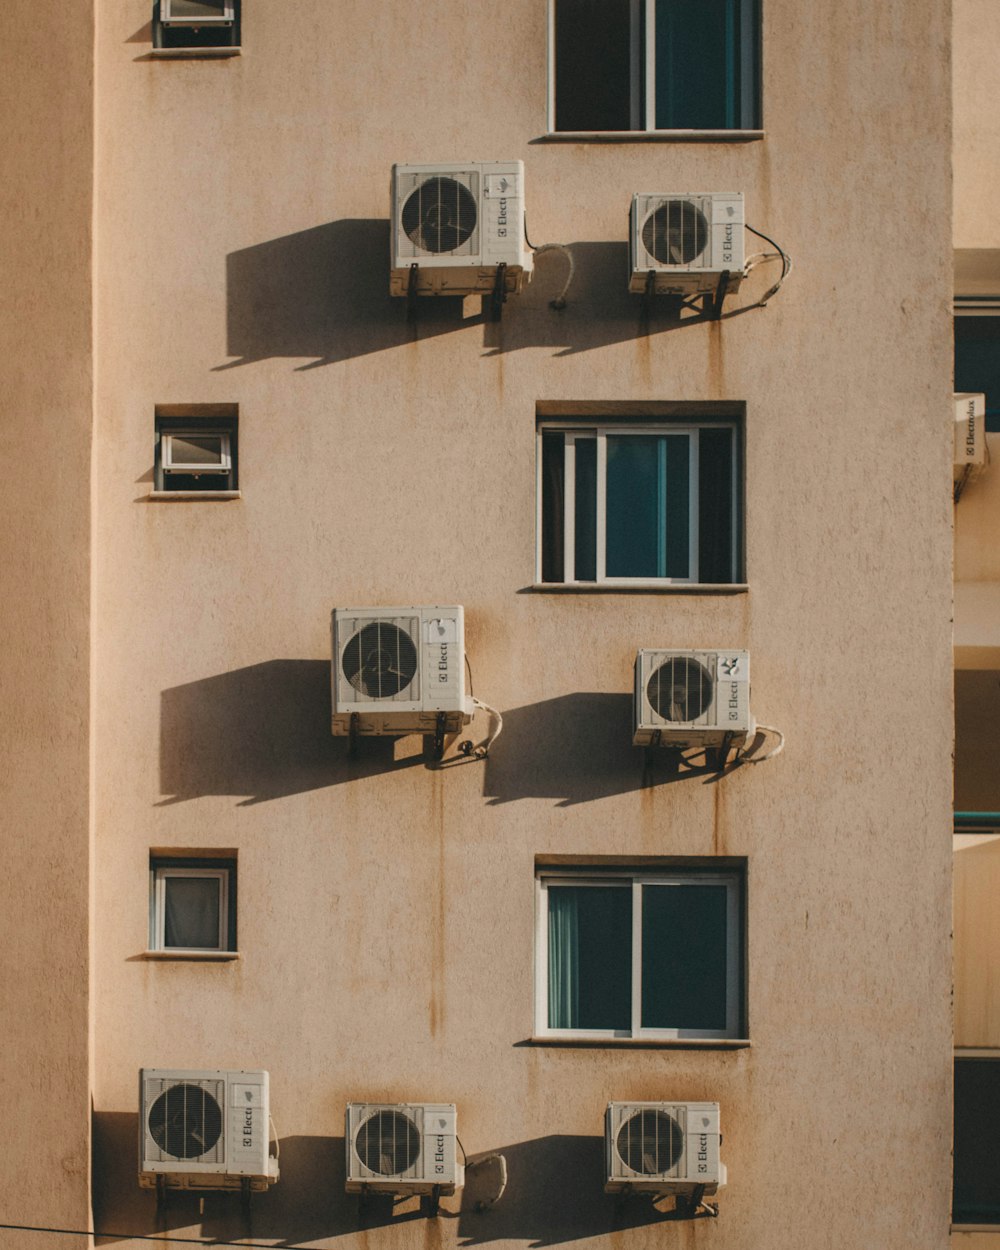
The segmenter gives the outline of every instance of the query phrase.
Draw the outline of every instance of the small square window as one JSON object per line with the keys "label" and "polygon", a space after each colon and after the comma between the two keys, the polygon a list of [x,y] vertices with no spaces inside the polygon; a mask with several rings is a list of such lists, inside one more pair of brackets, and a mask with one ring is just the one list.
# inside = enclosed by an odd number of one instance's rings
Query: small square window
{"label": "small square window", "polygon": [[234,405],[205,405],[194,407],[186,414],[181,409],[158,407],[156,418],[155,483],[157,492],[171,493],[199,491],[206,492],[234,492],[237,488],[236,454],[237,446],[237,419]]}
{"label": "small square window", "polygon": [[739,428],[734,420],[681,420],[673,421],[539,421],[538,434],[539,551],[536,577],[541,583],[620,584],[732,584],[740,580],[741,485]]}
{"label": "small square window", "polygon": [[957,1225],[1000,1225],[1000,1169],[997,1162],[1000,1157],[1000,1051],[956,1055],[954,1075],[954,1150],[953,1223]]}
{"label": "small square window", "polygon": [[747,130],[759,127],[760,0],[551,0],[551,130],[559,132]]}
{"label": "small square window", "polygon": [[201,51],[222,53],[239,51],[241,18],[240,0],[157,0],[153,8],[153,36],[154,52],[182,54],[186,52],[196,55]]}
{"label": "small square window", "polygon": [[675,1039],[726,1039],[744,1036],[744,874],[740,871],[681,870],[657,872],[571,872],[545,869],[537,877],[538,912],[536,1033],[540,1036]]}
{"label": "small square window", "polygon": [[236,860],[199,858],[150,858],[150,949],[154,951],[173,951],[179,954],[198,952],[230,952],[236,950]]}

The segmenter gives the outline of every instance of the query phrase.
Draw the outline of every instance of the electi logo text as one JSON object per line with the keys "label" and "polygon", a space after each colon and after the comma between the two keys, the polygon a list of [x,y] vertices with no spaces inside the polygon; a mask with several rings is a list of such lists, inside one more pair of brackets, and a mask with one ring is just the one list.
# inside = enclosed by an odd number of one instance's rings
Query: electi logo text
{"label": "electi logo text", "polygon": [[251,1107],[247,1107],[244,1111],[243,1138],[243,1146],[248,1148],[253,1146],[253,1111]]}
{"label": "electi logo text", "polygon": [[734,239],[734,225],[730,222],[726,222],[725,227],[722,248],[723,261],[727,263],[731,263],[733,259]]}
{"label": "electi logo text", "polygon": [[447,644],[441,644],[439,658],[437,666],[438,674],[438,679],[440,683],[446,683],[448,680],[448,648]]}
{"label": "electi logo text", "polygon": [[504,237],[507,235],[508,215],[508,202],[506,198],[499,199],[499,213],[497,221],[497,233],[499,237]]}
{"label": "electi logo text", "polygon": [[435,1143],[433,1158],[435,1174],[442,1175],[445,1170],[444,1166],[445,1158],[445,1140],[443,1135],[439,1135],[434,1139]]}

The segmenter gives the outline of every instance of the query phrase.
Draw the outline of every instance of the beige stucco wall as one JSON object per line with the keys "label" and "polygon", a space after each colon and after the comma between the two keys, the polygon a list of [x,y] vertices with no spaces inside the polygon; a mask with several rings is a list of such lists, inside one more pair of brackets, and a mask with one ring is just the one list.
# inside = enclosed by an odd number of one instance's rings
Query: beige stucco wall
{"label": "beige stucco wall", "polygon": [[[146,0],[123,0],[101,9],[96,517],[96,1220],[105,1227],[147,1233],[157,1226],[151,1197],[135,1187],[135,1083],[139,1066],[268,1067],[284,1177],[254,1208],[254,1237],[329,1245],[606,1240],[619,1218],[600,1190],[601,1118],[608,1098],[714,1099],[721,1103],[730,1180],[718,1222],[670,1225],[636,1207],[630,1245],[711,1243],[726,1250],[815,1246],[943,1247],[948,1241],[949,1166],[950,442],[948,4],[935,0],[810,7],[783,0],[765,5],[765,141],[746,145],[544,144],[545,5],[519,0],[503,6],[245,3],[243,57],[223,62],[148,60]],[[576,1049],[532,1046],[533,860],[540,854],[748,857],[749,1050]],[[553,399],[735,399],[747,402],[747,594],[725,596],[524,593],[533,578],[535,403]],[[558,256],[539,258],[534,285],[493,326],[428,302],[414,330],[386,293],[389,165],[465,157],[525,160],[531,239],[575,243],[578,277],[563,315],[547,308],[564,275]],[[504,710],[506,729],[490,762],[434,771],[405,743],[363,743],[356,763],[327,732],[328,623],[335,604],[464,602],[476,694]],[[631,190],[745,189],[748,220],[789,248],[797,270],[771,307],[712,326],[644,325],[624,282],[627,209]],[[365,1235],[343,1190],[343,1104],[371,1098],[456,1101],[466,1149],[507,1152],[513,1181],[501,1207],[483,1216],[451,1199],[437,1224],[404,1219]],[[628,745],[631,663],[640,645],[749,647],[757,716],[788,734],[779,760],[723,778],[675,780]],[[151,846],[238,847],[240,962],[210,965],[145,962],[148,855]],[[242,501],[222,504],[149,503],[155,402],[238,402]],[[173,1198],[165,1226],[229,1239],[247,1232],[233,1199],[208,1197],[205,1206]]]}
{"label": "beige stucco wall", "polygon": [[[4,1120],[0,1173],[4,1222],[86,1229],[89,1212],[88,892],[89,884],[89,547],[90,543],[92,96],[93,22],[86,6],[7,0],[0,9],[0,116],[0,263],[4,292],[0,320],[0,408],[4,469],[0,522],[4,551],[0,572],[4,641],[0,656],[0,680],[4,709],[0,730],[0,842],[4,853],[0,883],[0,1098]],[[63,1236],[66,1247],[87,1242]]]}
{"label": "beige stucco wall", "polygon": [[996,49],[1000,40],[1000,11],[993,0],[953,0],[953,63],[955,212],[954,227],[954,247],[961,249],[1000,249],[1000,220],[996,211],[1000,193],[1000,164],[996,157],[995,101],[1000,90],[1000,66],[997,61]]}

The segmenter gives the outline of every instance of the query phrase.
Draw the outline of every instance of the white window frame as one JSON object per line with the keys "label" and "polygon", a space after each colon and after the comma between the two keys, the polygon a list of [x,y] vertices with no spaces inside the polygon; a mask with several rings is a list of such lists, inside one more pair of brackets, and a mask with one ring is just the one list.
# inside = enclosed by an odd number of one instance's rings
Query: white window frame
{"label": "white window frame", "polygon": [[[229,905],[231,868],[194,867],[170,864],[161,862],[150,868],[150,951],[166,951],[179,954],[200,951],[225,952],[229,951]],[[166,884],[170,878],[205,878],[218,880],[219,886],[219,924],[218,945],[213,947],[184,947],[168,946],[165,941],[166,913]]]}
{"label": "white window frame", "polygon": [[[641,424],[593,424],[553,420],[539,422],[536,437],[536,584],[621,587],[625,589],[653,585],[699,585],[700,539],[699,511],[700,432],[705,429],[724,429],[730,432],[732,443],[730,494],[731,506],[729,584],[735,584],[738,566],[739,506],[739,450],[737,425],[734,421],[660,422],[651,421]],[[666,577],[614,578],[606,576],[607,482],[607,439],[609,435],[638,436],[685,435],[690,439],[689,473],[689,529],[688,578]],[[544,546],[543,483],[543,435],[558,432],[565,436],[564,461],[563,578],[561,582],[543,583]],[[597,439],[596,576],[594,580],[578,580],[575,575],[575,441],[585,438]]]}
{"label": "white window frame", "polygon": [[[547,130],[550,135],[595,134],[645,134],[666,136],[693,134],[762,136],[763,130],[745,125],[700,131],[694,130],[660,129],[656,128],[656,3],[652,0],[630,0],[630,129],[626,132],[606,131],[583,132],[561,131],[556,130],[556,0],[548,0],[548,51]],[[752,27],[750,0],[741,7],[742,28],[739,43],[743,81],[754,85],[761,72],[758,64],[760,35]],[[741,113],[750,109],[749,101],[744,99],[740,103]],[[645,43],[645,54],[643,58],[643,35]]]}
{"label": "white window frame", "polygon": [[[178,473],[188,475],[196,474],[227,475],[232,472],[231,436],[229,431],[221,428],[203,427],[193,427],[189,429],[175,429],[161,432],[161,468],[165,482],[168,475]],[[175,461],[173,457],[173,440],[177,439],[215,437],[220,438],[220,461],[216,463]]]}
{"label": "white window frame", "polygon": [[[741,951],[744,940],[743,912],[743,875],[735,871],[697,871],[669,873],[606,873],[578,876],[553,870],[536,873],[535,1008],[534,1035],[540,1038],[574,1040],[588,1039],[723,1040],[739,1038],[742,1018],[742,991],[744,975]],[[722,1030],[698,1030],[679,1028],[644,1029],[641,1024],[642,992],[642,891],[644,886],[681,887],[694,884],[724,885],[727,890],[727,944],[726,1027]],[[548,886],[592,887],[596,888],[621,887],[629,883],[632,889],[631,1023],[628,1030],[556,1029],[548,1027]]]}
{"label": "white window frame", "polygon": [[196,27],[233,25],[235,18],[235,5],[234,0],[223,0],[224,4],[223,14],[219,16],[202,16],[198,17],[180,16],[174,16],[172,11],[174,0],[160,0],[160,22],[166,26],[191,26]]}

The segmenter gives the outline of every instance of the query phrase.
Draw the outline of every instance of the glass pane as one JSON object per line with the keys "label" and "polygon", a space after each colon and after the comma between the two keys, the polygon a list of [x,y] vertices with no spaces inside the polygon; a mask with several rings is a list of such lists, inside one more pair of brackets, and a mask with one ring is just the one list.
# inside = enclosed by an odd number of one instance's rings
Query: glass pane
{"label": "glass pane", "polygon": [[684,577],[689,576],[690,507],[690,438],[686,435],[612,435],[607,437],[606,530],[605,575],[610,578],[623,577],[643,578]]}
{"label": "glass pane", "polygon": [[986,429],[993,432],[1000,431],[1000,317],[961,317],[954,318],[955,344],[955,390],[959,392],[984,392],[986,396]]}
{"label": "glass pane", "polygon": [[564,435],[556,433],[542,435],[542,545],[541,574],[543,582],[564,582],[564,513],[565,501],[564,488],[565,466]]}
{"label": "glass pane", "polygon": [[955,1060],[954,1113],[954,1161],[953,1220],[957,1223],[1000,1224],[1000,1062],[996,1059],[961,1059]]}
{"label": "glass pane", "polygon": [[220,949],[219,931],[221,898],[221,883],[218,877],[185,877],[167,876],[164,880],[165,905],[164,946],[173,948]]}
{"label": "glass pane", "polygon": [[172,17],[178,19],[185,18],[218,19],[226,17],[227,0],[172,0],[170,8]]}
{"label": "glass pane", "polygon": [[692,884],[682,886],[643,886],[642,949],[642,993],[641,1022],[643,1028],[672,1028],[703,1031],[727,1029],[727,889],[724,885]]}
{"label": "glass pane", "polygon": [[631,42],[630,27],[630,0],[556,0],[555,17],[555,125],[557,130],[628,130],[631,125],[630,83]]}
{"label": "glass pane", "polygon": [[705,583],[727,583],[733,581],[733,431],[729,429],[702,429],[699,434],[699,562],[698,581]]}
{"label": "glass pane", "polygon": [[548,1027],[599,1030],[628,1030],[631,1026],[631,964],[632,892],[630,886],[552,886],[547,889],[549,961],[548,976]]}
{"label": "glass pane", "polygon": [[170,439],[170,459],[172,464],[187,465],[220,465],[222,461],[222,437],[218,435],[173,435]]}
{"label": "glass pane", "polygon": [[741,94],[740,0],[656,0],[655,58],[655,123],[657,128],[683,128],[706,129],[739,127],[744,123],[738,114]]}
{"label": "glass pane", "polygon": [[597,483],[597,438],[576,438],[575,443],[575,523],[574,576],[576,580],[595,581],[597,576],[597,526],[596,505]]}

